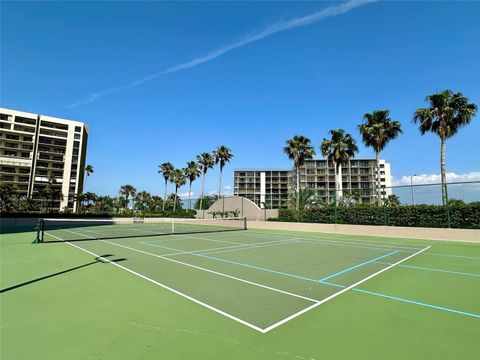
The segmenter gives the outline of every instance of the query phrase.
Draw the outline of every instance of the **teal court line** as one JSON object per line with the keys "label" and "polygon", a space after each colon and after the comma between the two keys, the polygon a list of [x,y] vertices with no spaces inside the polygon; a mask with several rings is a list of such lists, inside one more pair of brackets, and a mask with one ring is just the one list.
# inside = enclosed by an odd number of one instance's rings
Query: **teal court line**
{"label": "teal court line", "polygon": [[[470,273],[460,272],[448,270],[440,269],[425,267],[416,266],[399,264],[398,266],[401,267],[425,270],[436,272],[448,273],[451,274],[469,276],[480,277],[480,274]],[[377,262],[380,264],[391,265],[390,263],[381,262]]]}
{"label": "teal court line", "polygon": [[377,257],[361,263],[338,272],[330,275],[321,279],[317,280],[319,282],[323,282],[327,280],[342,274],[361,267],[377,261],[386,257],[390,256],[399,252],[398,249],[397,251],[393,251],[389,253]]}
{"label": "teal court line", "polygon": [[[253,265],[231,261],[200,254],[190,253],[170,247],[155,245],[156,246],[165,248],[169,250],[179,251],[184,253],[226,262],[246,267],[268,272],[280,275],[317,283],[318,284],[324,284],[339,288],[345,288],[345,286],[325,281],[321,281],[310,278],[300,276],[293,274],[255,266]],[[358,292],[375,296],[377,296],[394,300],[411,304],[448,312],[462,315],[476,318],[480,318],[480,314],[471,313],[454,309],[444,307],[422,302],[417,301],[375,292],[364,290],[358,288],[354,288],[351,290]]]}

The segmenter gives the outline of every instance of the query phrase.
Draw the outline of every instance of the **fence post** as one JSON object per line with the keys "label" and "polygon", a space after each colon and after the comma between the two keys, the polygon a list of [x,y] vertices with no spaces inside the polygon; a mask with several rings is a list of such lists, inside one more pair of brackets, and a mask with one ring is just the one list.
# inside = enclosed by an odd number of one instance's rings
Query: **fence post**
{"label": "fence post", "polygon": [[385,195],[382,191],[383,205],[383,212],[384,222],[384,226],[387,226],[387,208],[385,199]]}
{"label": "fence post", "polygon": [[447,218],[447,222],[448,228],[451,228],[451,223],[450,210],[449,205],[448,190],[448,186],[446,182],[445,185],[445,194],[446,206]]}
{"label": "fence post", "polygon": [[334,194],[334,223],[337,224],[337,189],[335,189]]}

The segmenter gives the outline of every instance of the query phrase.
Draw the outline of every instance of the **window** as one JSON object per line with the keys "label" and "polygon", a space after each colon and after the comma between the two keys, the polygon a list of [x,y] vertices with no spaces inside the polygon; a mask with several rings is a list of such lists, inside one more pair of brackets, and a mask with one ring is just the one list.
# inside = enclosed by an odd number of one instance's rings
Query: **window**
{"label": "window", "polygon": [[75,132],[81,132],[81,127],[79,126],[75,126]]}
{"label": "window", "polygon": [[79,140],[80,138],[80,134],[74,134],[74,139]]}

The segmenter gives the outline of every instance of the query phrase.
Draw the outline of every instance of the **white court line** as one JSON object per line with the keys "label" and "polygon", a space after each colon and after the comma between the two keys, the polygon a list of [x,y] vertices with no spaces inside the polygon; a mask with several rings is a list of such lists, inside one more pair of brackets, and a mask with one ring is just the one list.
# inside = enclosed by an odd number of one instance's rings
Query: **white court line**
{"label": "white court line", "polygon": [[234,244],[243,245],[244,243],[237,242],[224,240],[213,239],[207,238],[203,238],[190,236],[183,234],[173,233],[175,234],[170,234],[176,236],[185,237],[198,240],[200,239],[210,241],[224,243]]}
{"label": "white court line", "polygon": [[280,321],[262,330],[263,333],[270,331],[279,326],[289,321],[310,310],[333,299],[338,296],[351,289],[354,288],[363,283],[399,264],[403,262],[408,260],[413,257],[430,248],[430,246],[427,246],[419,251],[387,267],[382,269],[377,272],[372,274],[365,278],[347,287],[312,305],[296,313],[291,315]]}
{"label": "white court line", "polygon": [[264,236],[258,233],[254,234],[250,233],[249,235],[254,236],[263,237],[276,237],[278,240],[278,237],[285,237],[296,240],[309,243],[316,243],[335,246],[339,246],[352,247],[373,249],[382,250],[398,250],[403,252],[410,251],[408,252],[414,251],[419,249],[419,247],[405,247],[391,246],[383,244],[383,245],[379,244],[374,246],[369,244],[360,242],[344,241],[341,240],[339,241],[326,238],[318,238],[298,237],[292,238],[285,235],[269,235],[267,234]]}
{"label": "white court line", "polygon": [[[228,246],[213,248],[207,249],[191,250],[193,251],[188,250],[188,253],[197,253],[214,251],[227,250],[232,250],[232,251],[236,250],[249,249],[253,249],[257,247],[265,246],[271,244],[276,244],[289,243],[289,241],[297,241],[293,240],[283,239],[285,240],[278,240],[272,241],[262,242],[251,244],[247,244]],[[161,248],[161,245],[158,245],[157,242],[151,242],[140,242],[143,244],[147,245]],[[182,250],[181,252],[170,253],[166,254],[162,254],[162,256],[168,256],[181,255],[186,253]]]}
{"label": "white court line", "polygon": [[196,303],[213,311],[233,320],[238,322],[255,330],[263,333],[263,329],[259,327],[232,315],[190,296],[170,287],[161,283],[141,274],[108,259],[102,257],[92,252],[74,244],[68,242],[66,243],[76,248],[92,255],[122,269],[148,281],[163,288],[183,297]]}
{"label": "white court line", "polygon": [[99,241],[140,253],[151,256],[159,258],[172,262],[180,264],[185,266],[190,267],[207,272],[238,281],[266,289],[294,297],[313,302],[317,302],[318,300],[306,297],[275,288],[233,276],[198,266],[170,258],[160,255],[133,248],[123,245],[115,243],[105,240],[99,240]]}
{"label": "white court line", "polygon": [[[336,243],[341,243],[358,244],[368,246],[373,246],[388,247],[394,250],[398,249],[413,250],[418,250],[420,246],[421,248],[429,245],[423,244],[417,246],[410,244],[395,242],[390,242],[386,243],[376,242],[365,240],[346,240],[339,238],[337,239],[319,236],[302,236],[297,239],[310,240],[318,240],[331,242]],[[267,236],[274,237],[272,236],[287,237],[291,237],[288,235],[272,233],[253,232],[253,231],[248,233],[248,235],[257,236]],[[406,246],[396,246],[398,245],[408,245]],[[346,235],[345,233],[341,235]],[[391,244],[392,246],[388,246]]]}

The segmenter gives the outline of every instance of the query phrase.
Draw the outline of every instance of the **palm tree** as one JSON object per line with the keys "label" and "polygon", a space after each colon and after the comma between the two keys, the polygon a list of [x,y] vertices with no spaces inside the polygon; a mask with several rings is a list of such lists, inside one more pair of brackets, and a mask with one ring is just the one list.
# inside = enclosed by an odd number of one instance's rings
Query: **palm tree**
{"label": "palm tree", "polygon": [[189,161],[191,162],[187,162],[187,167],[183,170],[185,170],[185,176],[188,178],[189,182],[188,203],[188,208],[191,209],[191,196],[192,184],[201,174],[201,172],[198,165],[195,161]]}
{"label": "palm tree", "polygon": [[312,190],[308,189],[300,189],[299,191],[291,194],[288,199],[288,208],[296,208],[298,204],[300,210],[312,208],[316,207],[318,205],[318,201],[316,199],[315,194]]}
{"label": "palm tree", "polygon": [[358,125],[358,129],[362,137],[362,140],[365,146],[373,148],[376,156],[377,184],[377,199],[378,205],[381,205],[381,189],[380,154],[389,142],[397,137],[402,131],[400,122],[392,120],[389,116],[389,110],[378,110],[364,114],[364,121],[365,123]]}
{"label": "palm tree", "polygon": [[175,211],[174,209],[181,208],[182,206],[182,204],[180,200],[176,195],[175,193],[172,193],[167,196],[167,202],[166,207],[167,209]]}
{"label": "palm tree", "polygon": [[175,185],[175,200],[173,206],[173,210],[175,213],[177,203],[178,201],[178,189],[186,183],[186,179],[184,174],[184,170],[176,169],[175,169],[172,174],[171,182]]}
{"label": "palm tree", "polygon": [[347,164],[350,158],[353,157],[358,150],[355,139],[350,134],[346,134],[342,128],[337,130],[330,130],[331,139],[323,139],[320,148],[323,155],[327,157],[328,160],[333,162],[334,166],[335,180],[336,187],[335,185],[336,196],[341,199],[343,195],[342,188],[343,190],[342,181],[342,165]]}
{"label": "palm tree", "polygon": [[135,208],[141,212],[144,213],[146,209],[147,210],[149,206],[149,202],[150,202],[152,197],[150,193],[146,191],[141,191],[136,194],[135,199]]}
{"label": "palm tree", "polygon": [[[315,154],[314,146],[311,146],[311,140],[303,136],[295,135],[293,138],[286,141],[286,145],[283,149],[284,153],[287,154],[288,158],[294,161],[294,166],[296,174],[296,192],[299,192],[300,188],[300,168],[304,163],[306,159],[312,159]],[[297,200],[297,210],[299,210],[299,205]],[[300,196],[297,196],[298,201]]]}
{"label": "palm tree", "polygon": [[454,93],[450,90],[445,90],[439,93],[427,96],[426,101],[431,105],[427,108],[419,108],[414,112],[413,120],[415,123],[420,122],[419,130],[423,136],[427,132],[432,132],[438,135],[441,141],[441,165],[442,195],[443,206],[446,204],[446,164],[445,160],[446,142],[447,139],[454,136],[460,128],[470,123],[477,111],[477,106],[473,103],[469,103],[467,98],[460,92]]}
{"label": "palm tree", "polygon": [[219,178],[218,192],[218,196],[221,196],[221,192],[222,174],[224,166],[231,160],[234,156],[229,148],[223,145],[217,148],[213,153],[213,155],[215,159],[215,163],[219,165],[220,169]]}
{"label": "palm tree", "polygon": [[204,187],[205,176],[208,170],[209,169],[213,168],[213,167],[215,163],[215,159],[214,158],[210,153],[204,152],[197,156],[197,162],[200,168],[200,169],[202,176],[202,187],[200,201],[200,207],[201,211],[203,209]]}
{"label": "palm tree", "polygon": [[90,165],[86,165],[85,168],[86,177],[85,180],[84,189],[86,189],[86,185],[88,177],[92,174],[94,173],[94,169],[93,166]]}
{"label": "palm tree", "polygon": [[74,200],[76,203],[76,211],[80,213],[82,213],[83,207],[83,203],[85,200],[85,194],[83,193],[76,193],[74,196]]}
{"label": "palm tree", "polygon": [[89,208],[93,205],[94,205],[97,198],[97,196],[95,193],[91,192],[86,192],[84,195],[84,200],[86,204],[87,208]]}
{"label": "palm tree", "polygon": [[165,206],[167,194],[167,186],[170,178],[171,178],[174,167],[170,162],[165,162],[167,163],[163,163],[159,166],[159,170],[158,173],[161,173],[164,178],[165,184],[164,194],[164,198],[162,210],[163,211],[165,210]]}
{"label": "palm tree", "polygon": [[129,202],[129,197],[134,197],[136,193],[136,188],[131,185],[128,184],[126,185],[121,186],[119,193],[119,195],[124,197],[125,199],[125,204],[126,208],[128,208]]}

